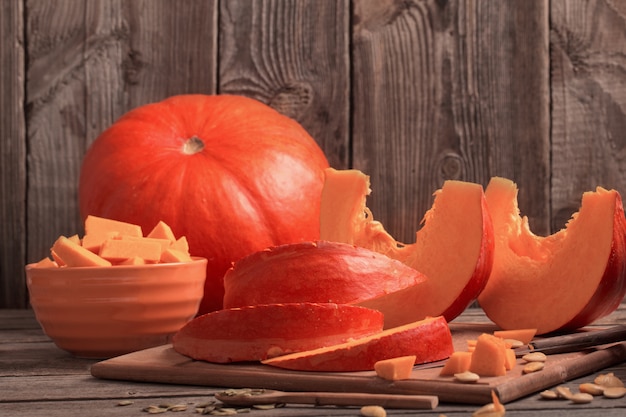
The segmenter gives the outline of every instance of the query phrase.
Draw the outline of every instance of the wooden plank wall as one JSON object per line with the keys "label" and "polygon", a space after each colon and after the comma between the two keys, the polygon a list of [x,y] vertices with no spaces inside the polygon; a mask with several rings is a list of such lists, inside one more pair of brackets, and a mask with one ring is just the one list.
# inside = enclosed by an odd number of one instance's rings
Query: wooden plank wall
{"label": "wooden plank wall", "polygon": [[432,203],[432,193],[447,179],[458,179],[486,184],[493,175],[505,176],[518,182],[520,207],[537,235],[560,229],[579,205],[581,193],[600,185],[626,193],[626,2],[619,0],[405,0],[55,0],[5,0],[0,3],[0,173],[0,308],[20,308],[28,305],[23,272],[24,264],[44,257],[56,236],[80,231],[76,186],[82,155],[98,134],[129,109],[179,93],[233,93],[255,97],[299,121],[318,141],[335,168],[357,167],[371,176],[373,193],[367,204],[398,240],[411,242],[424,212]]}

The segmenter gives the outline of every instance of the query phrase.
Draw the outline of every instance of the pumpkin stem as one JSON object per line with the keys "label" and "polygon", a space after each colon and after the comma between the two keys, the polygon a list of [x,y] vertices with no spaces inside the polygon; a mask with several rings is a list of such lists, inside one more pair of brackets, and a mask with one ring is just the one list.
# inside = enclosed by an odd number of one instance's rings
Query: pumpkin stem
{"label": "pumpkin stem", "polygon": [[194,154],[202,151],[204,147],[204,143],[201,139],[194,135],[185,142],[183,146],[183,153],[188,155],[192,155]]}

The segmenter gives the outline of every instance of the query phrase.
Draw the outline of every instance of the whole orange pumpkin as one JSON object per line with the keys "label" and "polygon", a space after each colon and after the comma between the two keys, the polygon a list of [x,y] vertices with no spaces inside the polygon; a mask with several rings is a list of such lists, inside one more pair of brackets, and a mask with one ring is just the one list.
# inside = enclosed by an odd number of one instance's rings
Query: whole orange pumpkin
{"label": "whole orange pumpkin", "polygon": [[275,245],[315,239],[319,238],[319,218],[320,202],[327,159],[315,140],[295,121],[254,99],[233,95],[178,95],[160,102],[144,105],[128,112],[101,134],[88,149],[81,166],[79,185],[79,206],[83,219],[89,214],[138,224],[148,231],[161,220],[170,225],[176,236],[187,236],[191,254],[208,258],[205,294],[198,314],[223,308],[223,275],[233,262],[253,252]]}

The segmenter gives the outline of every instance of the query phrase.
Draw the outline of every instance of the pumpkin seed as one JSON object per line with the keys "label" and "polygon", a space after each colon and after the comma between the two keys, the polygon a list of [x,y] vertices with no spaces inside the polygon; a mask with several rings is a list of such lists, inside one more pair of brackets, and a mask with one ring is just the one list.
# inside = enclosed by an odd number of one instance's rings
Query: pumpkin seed
{"label": "pumpkin seed", "polygon": [[571,395],[570,399],[573,403],[580,404],[589,403],[593,400],[593,396],[588,393],[584,393],[580,392],[582,393],[578,393]]}
{"label": "pumpkin seed", "polygon": [[135,402],[131,400],[122,400],[117,403],[118,406],[126,406],[131,405]]}
{"label": "pumpkin seed", "polygon": [[545,362],[547,358],[547,357],[544,353],[540,352],[532,352],[523,356],[522,359],[527,362]]}
{"label": "pumpkin seed", "polygon": [[175,404],[170,406],[166,409],[169,411],[175,412],[186,411],[187,409],[187,405],[183,404]]}
{"label": "pumpkin seed", "polygon": [[163,408],[155,405],[151,405],[149,406],[144,408],[142,411],[146,412],[150,414],[157,414],[164,413],[168,411],[167,408]]}
{"label": "pumpkin seed", "polygon": [[568,387],[560,386],[556,388],[556,391],[560,399],[561,398],[567,399],[570,400],[573,394],[569,388]]}
{"label": "pumpkin seed", "polygon": [[616,399],[624,397],[626,394],[626,388],[622,387],[607,387],[606,389],[605,387],[603,394],[605,398]]}
{"label": "pumpkin seed", "polygon": [[531,373],[539,371],[543,369],[545,365],[544,362],[528,362],[524,367],[522,371],[525,374]]}
{"label": "pumpkin seed", "polygon": [[276,408],[276,404],[258,404],[256,405],[252,405],[252,409],[253,408],[261,410],[267,410],[274,409]]}
{"label": "pumpkin seed", "polygon": [[540,393],[540,397],[546,399],[555,399],[559,398],[558,394],[555,391],[551,390],[545,390]]}
{"label": "pumpkin seed", "polygon": [[583,383],[579,385],[579,391],[581,392],[590,394],[595,396],[602,395],[605,388],[601,386],[593,383]]}
{"label": "pumpkin seed", "polygon": [[481,377],[477,374],[469,371],[465,371],[465,372],[454,374],[455,379],[460,382],[468,383],[472,383],[478,381]]}
{"label": "pumpkin seed", "polygon": [[232,408],[219,408],[210,412],[210,415],[225,416],[227,416],[236,415],[237,413],[236,409]]}
{"label": "pumpkin seed", "polygon": [[602,374],[598,376],[594,379],[594,383],[603,387],[624,387],[624,383],[617,377],[612,373]]}
{"label": "pumpkin seed", "polygon": [[387,414],[385,409],[383,407],[379,406],[363,406],[360,410],[360,415],[364,417],[386,417]]}
{"label": "pumpkin seed", "polygon": [[513,349],[525,346],[524,343],[518,340],[514,339],[504,339],[505,343],[509,344]]}

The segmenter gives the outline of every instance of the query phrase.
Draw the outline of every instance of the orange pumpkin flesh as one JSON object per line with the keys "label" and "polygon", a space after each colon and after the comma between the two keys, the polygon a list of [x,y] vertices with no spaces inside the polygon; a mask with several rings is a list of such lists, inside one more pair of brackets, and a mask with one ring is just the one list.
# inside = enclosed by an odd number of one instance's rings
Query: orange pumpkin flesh
{"label": "orange pumpkin flesh", "polygon": [[469,371],[477,374],[481,376],[502,376],[506,375],[507,367],[507,360],[506,347],[504,341],[500,338],[486,333],[484,333],[478,336],[476,346],[471,356]]}
{"label": "orange pumpkin flesh", "polygon": [[538,329],[511,329],[509,330],[497,330],[492,333],[496,336],[506,340],[507,339],[516,340],[526,345],[530,343],[536,334]]}
{"label": "orange pumpkin flesh", "polygon": [[461,373],[468,371],[471,363],[472,352],[468,351],[454,351],[441,369],[439,376],[452,376],[456,374]]}
{"label": "orange pumpkin flesh", "polygon": [[492,216],[496,237],[495,260],[489,282],[479,297],[479,303],[489,318],[503,329],[536,328],[539,334],[582,327],[612,312],[618,307],[626,292],[626,231],[623,207],[620,196],[615,190],[609,191],[599,188],[594,192],[584,193],[580,210],[570,221],[565,228],[547,237],[536,236],[530,231],[527,219],[520,216],[517,204],[517,187],[512,181],[501,178],[492,178],[486,190],[486,196]]}
{"label": "orange pumpkin flesh", "polygon": [[426,279],[422,274],[398,261],[370,250],[343,243],[321,241],[288,244],[269,248],[249,255],[236,262],[232,268],[228,270],[224,277],[225,294],[224,299],[224,308],[230,308],[261,304],[306,302],[358,303],[364,300],[380,297],[388,293],[409,287],[419,287]]}
{"label": "orange pumpkin flesh", "polygon": [[396,357],[416,355],[415,364],[431,362],[448,358],[453,351],[452,337],[446,321],[442,316],[433,318],[429,318],[392,329],[388,329],[373,335],[352,340],[341,344],[277,357],[263,361],[264,364],[286,369],[305,371],[318,371],[341,372],[374,370],[375,362]]}
{"label": "orange pumpkin flesh", "polygon": [[329,167],[326,171],[326,178],[322,192],[320,232],[321,239],[348,243],[367,248],[396,259],[426,275],[427,281],[418,287],[408,288],[381,298],[360,303],[364,306],[381,310],[385,315],[385,327],[393,327],[431,316],[443,315],[448,321],[457,317],[477,296],[484,287],[490,272],[493,258],[493,230],[482,187],[478,184],[456,181],[446,181],[442,189],[436,192],[432,208],[425,214],[422,227],[416,234],[416,242],[411,244],[400,243],[387,233],[381,223],[375,220],[365,204],[369,190],[369,177],[356,170],[335,170]]}
{"label": "orange pumpkin flesh", "polygon": [[87,151],[81,166],[79,189],[80,212],[83,218],[90,214],[140,225],[145,230],[150,230],[159,220],[166,222],[177,236],[187,236],[191,254],[208,258],[205,296],[200,307],[200,313],[221,309],[223,294],[222,277],[233,262],[248,254],[269,246],[317,239],[319,235],[319,204],[324,170],[329,164],[317,143],[298,123],[256,100],[238,96],[182,95],[139,107],[127,113],[100,135]]}
{"label": "orange pumpkin flesh", "polygon": [[374,369],[378,377],[388,380],[393,381],[409,379],[411,376],[416,359],[416,355],[410,355],[408,356],[404,356],[391,358],[378,361],[374,364]]}
{"label": "orange pumpkin flesh", "polygon": [[216,311],[195,318],[178,331],[173,340],[173,346],[176,351],[193,359],[219,363],[247,361],[257,361],[289,353],[342,343],[352,338],[367,336],[382,331],[383,317],[380,312],[355,306],[326,303],[291,303],[262,305]]}

